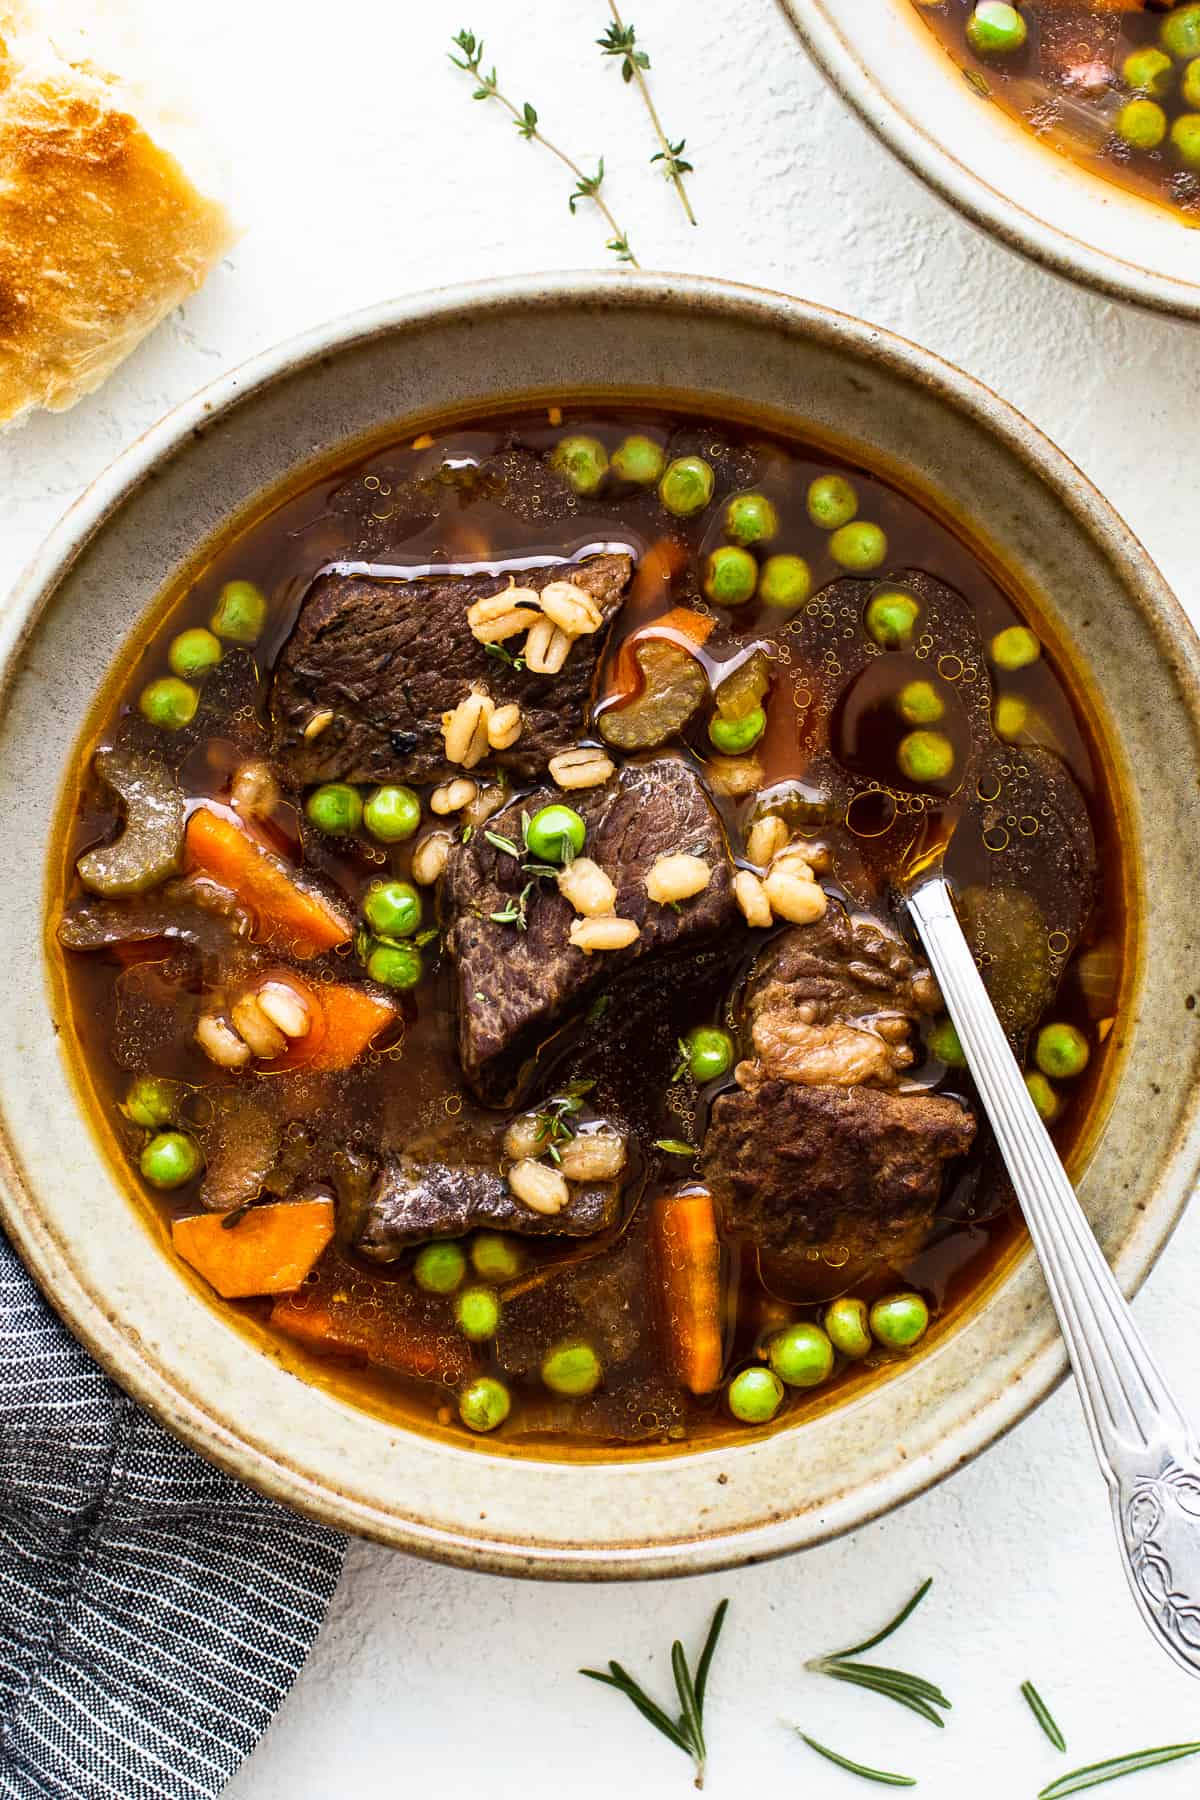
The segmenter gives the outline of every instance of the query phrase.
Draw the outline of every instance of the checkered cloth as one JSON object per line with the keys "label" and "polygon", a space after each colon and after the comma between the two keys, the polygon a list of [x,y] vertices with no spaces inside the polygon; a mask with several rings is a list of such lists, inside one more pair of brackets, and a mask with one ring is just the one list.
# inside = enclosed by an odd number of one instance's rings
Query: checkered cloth
{"label": "checkered cloth", "polygon": [[344,1546],[338,1536],[259,1497],[208,1464],[158,1426],[97,1369],[47,1306],[5,1239],[0,1234],[0,1800],[203,1800],[216,1795],[259,1737],[305,1659],[336,1583]]}

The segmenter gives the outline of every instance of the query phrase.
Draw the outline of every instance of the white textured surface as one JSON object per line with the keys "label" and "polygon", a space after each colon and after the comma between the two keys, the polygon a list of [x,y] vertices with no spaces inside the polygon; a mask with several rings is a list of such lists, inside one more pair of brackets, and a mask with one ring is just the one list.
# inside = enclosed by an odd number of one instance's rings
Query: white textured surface
{"label": "white textured surface", "polygon": [[[194,10],[137,0],[198,94],[210,86],[247,236],[206,288],[92,400],[68,416],[40,419],[0,445],[0,591],[10,583],[58,513],[136,433],[213,374],[293,331],[391,293],[500,272],[598,263],[604,234],[586,209],[570,218],[562,172],[531,147],[444,62],[445,39],[465,20],[487,38],[503,79],[585,163],[605,153],[610,200],[646,266],[694,270],[792,291],[877,321],[925,343],[999,389],[1063,446],[1122,511],[1189,607],[1196,608],[1196,403],[1200,334],[1096,300],[1028,267],[972,232],[890,161],[809,68],[770,0],[641,0],[631,11],[654,58],[654,88],[669,131],[687,135],[700,230],[687,227],[669,190],[644,166],[653,146],[633,95],[590,47],[608,18],[602,0],[475,0],[472,9],[433,0],[351,0],[320,13],[276,0],[210,0]],[[863,1759],[920,1776],[923,1795],[1029,1796],[1065,1766],[1197,1734],[1199,1693],[1148,1641],[1126,1596],[1076,1400],[1068,1388],[982,1461],[904,1511],[828,1548],[763,1568],[655,1587],[543,1587],[456,1573],[355,1544],[324,1634],[270,1733],[227,1791],[232,1800],[386,1800],[433,1790],[525,1797],[687,1792],[687,1765],[617,1698],[578,1679],[576,1666],[616,1655],[668,1693],[667,1645],[676,1632],[695,1643],[721,1594],[733,1603],[710,1694],[711,1794],[724,1800],[759,1790],[821,1797],[872,1791],[814,1759],[784,1728],[789,1719]],[[897,1659],[941,1682],[956,1704],[944,1733],[878,1700],[803,1674],[805,1657],[863,1635],[930,1573],[935,1591],[895,1648]],[[1200,1215],[1191,1216],[1137,1307],[1194,1417],[1200,1417],[1195,1298]],[[1045,1745],[1016,1692],[1026,1675],[1042,1686],[1071,1741],[1069,1763]],[[1196,1764],[1147,1774],[1131,1793],[1168,1799],[1197,1793]]]}

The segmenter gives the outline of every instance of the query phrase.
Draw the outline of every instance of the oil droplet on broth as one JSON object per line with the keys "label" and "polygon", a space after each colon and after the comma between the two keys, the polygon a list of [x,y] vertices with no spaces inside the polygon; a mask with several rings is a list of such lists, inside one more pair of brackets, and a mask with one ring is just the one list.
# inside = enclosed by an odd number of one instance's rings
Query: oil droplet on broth
{"label": "oil droplet on broth", "polygon": [[859,838],[874,838],[884,836],[891,828],[897,815],[897,804],[895,798],[887,791],[875,789],[861,792],[852,797],[847,806],[845,814],[845,826]]}

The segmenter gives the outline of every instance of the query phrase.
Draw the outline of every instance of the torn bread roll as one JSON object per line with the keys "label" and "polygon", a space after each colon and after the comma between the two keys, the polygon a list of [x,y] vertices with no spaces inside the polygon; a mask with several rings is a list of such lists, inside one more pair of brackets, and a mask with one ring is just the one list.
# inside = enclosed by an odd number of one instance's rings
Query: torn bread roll
{"label": "torn bread roll", "polygon": [[139,92],[93,60],[98,44],[75,29],[61,27],[55,10],[22,0],[0,0],[0,429],[39,407],[63,411],[94,390],[160,320],[201,284],[235,236],[225,206],[201,190],[195,133],[159,114]]}

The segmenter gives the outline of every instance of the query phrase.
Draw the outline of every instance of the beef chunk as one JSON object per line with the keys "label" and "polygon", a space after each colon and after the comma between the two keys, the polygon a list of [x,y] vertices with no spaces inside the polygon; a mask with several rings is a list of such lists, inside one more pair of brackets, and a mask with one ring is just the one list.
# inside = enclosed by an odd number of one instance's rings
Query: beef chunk
{"label": "beef chunk", "polygon": [[939,1009],[938,990],[927,968],[917,963],[904,941],[872,917],[850,915],[832,900],[823,918],[812,925],[793,928],[773,940],[756,965],[746,991],[744,1008],[756,1059],[739,1065],[737,1080],[746,1088],[768,1078],[814,1085],[895,1085],[899,1072],[914,1061],[910,1042],[915,1015]]}
{"label": "beef chunk", "polygon": [[868,1086],[809,1086],[769,1078],[751,1092],[736,1090],[717,1098],[702,1150],[701,1175],[722,1205],[726,1229],[753,1242],[768,1265],[786,1278],[803,1278],[806,1264],[825,1254],[850,1271],[863,1264],[898,1265],[911,1257],[926,1239],[937,1208],[944,1164],[968,1150],[975,1132],[973,1116],[956,1100],[928,1095],[903,1096]]}
{"label": "beef chunk", "polygon": [[608,1227],[615,1217],[619,1193],[616,1182],[574,1186],[567,1207],[557,1215],[542,1215],[513,1197],[494,1160],[487,1165],[423,1162],[408,1156],[389,1157],[368,1192],[364,1205],[348,1223],[348,1239],[361,1254],[375,1262],[392,1262],[411,1244],[435,1238],[460,1236],[479,1228],[532,1235],[587,1236]]}
{"label": "beef chunk", "polygon": [[[521,777],[537,777],[554,754],[575,744],[584,726],[595,674],[611,621],[622,603],[633,565],[626,554],[603,554],[579,564],[560,564],[516,573],[518,584],[540,590],[552,581],[571,579],[593,597],[604,615],[605,628],[576,640],[560,673],[552,676],[534,674],[489,654],[471,633],[466,611],[475,601],[505,591],[508,576],[465,576],[396,580],[330,574],[315,582],[279,660],[272,695],[273,747],[278,768],[297,786],[333,780],[426,782],[462,772],[445,761],[441,715],[457,706],[475,684],[486,690],[497,704],[519,703],[523,721],[520,739],[494,759]],[[309,741],[303,731],[315,713],[332,710],[334,719]]]}
{"label": "beef chunk", "polygon": [[[482,1098],[496,1105],[516,1092],[529,1059],[562,1024],[626,967],[651,955],[695,949],[735,923],[738,917],[723,836],[717,815],[694,769],[680,759],[667,757],[626,765],[602,787],[570,796],[586,824],[585,855],[599,864],[617,887],[616,914],[639,924],[640,936],[626,949],[586,954],[568,943],[574,911],[551,880],[534,882],[525,907],[525,931],[489,917],[508,908],[531,884],[519,863],[478,832],[452,850],[443,880],[442,907],[448,926],[446,943],[457,964],[459,1053],[465,1076]],[[645,877],[658,856],[679,850],[702,856],[714,871],[707,890],[675,909],[648,900]],[[512,802],[489,821],[489,832],[522,844],[521,818],[562,797],[546,788]]]}

